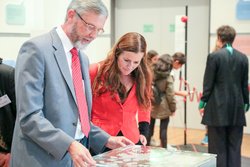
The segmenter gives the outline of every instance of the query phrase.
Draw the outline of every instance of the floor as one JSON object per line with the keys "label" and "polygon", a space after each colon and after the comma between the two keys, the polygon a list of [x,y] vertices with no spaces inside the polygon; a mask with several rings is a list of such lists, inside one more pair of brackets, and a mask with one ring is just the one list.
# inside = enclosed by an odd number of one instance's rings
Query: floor
{"label": "floor", "polygon": [[[184,129],[182,128],[177,128],[169,127],[168,132],[168,144],[175,145],[183,145],[184,143]],[[205,130],[189,129],[187,129],[186,134],[186,144],[201,144],[202,139],[203,139],[205,132]],[[250,134],[246,134],[243,138],[242,149],[242,156],[249,157],[250,159]],[[159,128],[157,125],[155,128],[155,132],[153,138],[157,141],[159,142]]]}

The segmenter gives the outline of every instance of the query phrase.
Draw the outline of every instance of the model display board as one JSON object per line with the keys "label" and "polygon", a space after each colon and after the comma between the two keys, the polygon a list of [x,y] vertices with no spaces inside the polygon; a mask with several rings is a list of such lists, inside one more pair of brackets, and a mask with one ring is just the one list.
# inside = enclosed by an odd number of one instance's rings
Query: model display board
{"label": "model display board", "polygon": [[94,156],[97,163],[97,167],[185,167],[216,167],[216,155],[212,154],[187,151],[179,151],[181,150],[173,151],[169,151],[163,148],[158,147],[154,147],[144,146],[134,145],[136,146],[129,146],[112,150],[108,152]]}

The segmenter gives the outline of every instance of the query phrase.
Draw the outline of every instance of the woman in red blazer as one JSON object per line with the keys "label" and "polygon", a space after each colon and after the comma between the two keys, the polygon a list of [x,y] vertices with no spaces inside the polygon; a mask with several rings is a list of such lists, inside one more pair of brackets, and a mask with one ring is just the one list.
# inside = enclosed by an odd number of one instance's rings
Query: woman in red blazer
{"label": "woman in red blazer", "polygon": [[146,50],[146,42],[143,36],[137,33],[132,32],[123,35],[113,47],[105,60],[97,64],[90,65],[90,75],[92,84],[93,96],[92,121],[93,123],[101,128],[111,135],[118,136],[123,135],[132,141],[136,144],[141,144],[146,145],[147,142],[145,136],[147,136],[150,119],[151,97],[151,86],[152,78],[150,70],[147,65]]}

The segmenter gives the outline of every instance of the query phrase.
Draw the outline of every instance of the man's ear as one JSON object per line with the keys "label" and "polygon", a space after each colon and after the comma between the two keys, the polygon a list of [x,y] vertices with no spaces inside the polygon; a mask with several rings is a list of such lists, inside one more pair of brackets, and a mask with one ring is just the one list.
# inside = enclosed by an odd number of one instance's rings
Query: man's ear
{"label": "man's ear", "polygon": [[73,18],[75,14],[75,10],[71,9],[67,11],[67,19],[71,18],[72,19]]}
{"label": "man's ear", "polygon": [[223,43],[220,37],[217,37],[216,45],[219,49],[220,48],[223,46]]}

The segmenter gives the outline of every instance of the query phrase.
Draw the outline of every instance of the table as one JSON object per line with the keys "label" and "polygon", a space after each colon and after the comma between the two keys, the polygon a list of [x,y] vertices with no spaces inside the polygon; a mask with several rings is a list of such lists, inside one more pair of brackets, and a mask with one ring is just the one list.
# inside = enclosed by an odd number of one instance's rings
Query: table
{"label": "table", "polygon": [[133,146],[129,146],[112,150],[108,152],[94,156],[97,163],[97,167],[216,167],[216,155],[212,154],[195,152],[189,151],[183,151],[179,150],[175,151],[170,151],[164,148],[159,147],[143,146],[135,145]]}

